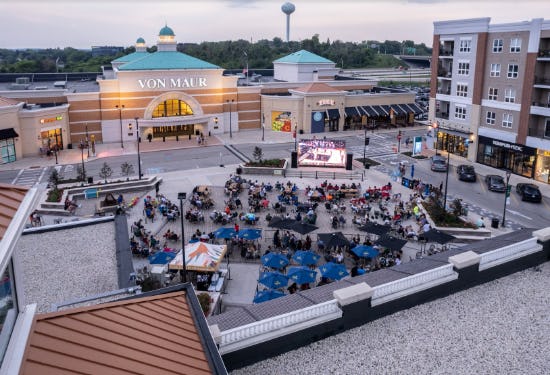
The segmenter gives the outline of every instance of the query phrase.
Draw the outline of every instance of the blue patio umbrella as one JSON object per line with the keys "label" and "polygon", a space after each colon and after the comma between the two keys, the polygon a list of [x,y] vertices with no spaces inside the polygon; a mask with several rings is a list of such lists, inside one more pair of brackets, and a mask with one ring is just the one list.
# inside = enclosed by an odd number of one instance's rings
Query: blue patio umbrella
{"label": "blue patio umbrella", "polygon": [[234,228],[220,227],[214,233],[214,237],[216,238],[229,239],[235,237],[237,233],[235,232]]}
{"label": "blue patio umbrella", "polygon": [[299,250],[300,251],[296,251],[292,258],[294,261],[302,266],[316,265],[319,260],[321,256],[318,254],[311,251],[307,251]]}
{"label": "blue patio umbrella", "polygon": [[262,233],[261,229],[247,228],[243,228],[245,229],[240,229],[238,233],[237,232],[237,237],[240,238],[249,240],[253,240],[257,239],[261,237]]}
{"label": "blue patio umbrella", "polygon": [[289,278],[285,275],[278,272],[266,272],[262,273],[258,281],[262,284],[269,288],[276,289],[282,288],[287,286]]}
{"label": "blue patio umbrella", "polygon": [[267,267],[278,269],[281,269],[288,265],[289,261],[287,257],[279,253],[269,253],[261,257],[262,264]]}
{"label": "blue patio umbrella", "polygon": [[317,271],[304,266],[299,267],[291,267],[288,272],[288,276],[291,282],[294,282],[299,285],[308,283],[312,283],[316,281]]}
{"label": "blue patio umbrella", "polygon": [[267,289],[269,290],[265,290],[257,292],[254,298],[253,303],[260,303],[268,301],[277,298],[282,297],[285,295],[282,291],[271,289]]}
{"label": "blue patio umbrella", "polygon": [[360,245],[355,247],[352,250],[358,257],[363,258],[374,258],[379,254],[378,250],[374,249],[372,246]]}
{"label": "blue patio umbrella", "polygon": [[329,262],[319,267],[322,276],[329,279],[335,280],[339,280],[349,274],[343,264],[338,264],[331,262]]}
{"label": "blue patio umbrella", "polygon": [[175,258],[176,254],[171,252],[164,252],[162,251],[152,255],[148,257],[150,265],[151,264],[166,264],[173,260]]}

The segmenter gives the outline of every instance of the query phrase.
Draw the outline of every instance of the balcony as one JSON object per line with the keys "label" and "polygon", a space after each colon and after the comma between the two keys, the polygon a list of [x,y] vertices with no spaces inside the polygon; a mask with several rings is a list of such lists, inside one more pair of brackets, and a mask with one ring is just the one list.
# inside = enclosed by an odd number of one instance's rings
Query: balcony
{"label": "balcony", "polygon": [[534,85],[535,88],[550,88],[550,77],[545,77],[547,76],[541,77],[535,76],[535,80]]}
{"label": "balcony", "polygon": [[439,57],[444,57],[442,58],[448,57],[452,58],[453,56],[453,50],[441,49],[440,49],[439,53]]}
{"label": "balcony", "polygon": [[535,115],[550,117],[550,103],[533,102],[531,107],[530,108],[530,114]]}
{"label": "balcony", "polygon": [[438,119],[449,120],[449,113],[447,112],[440,111],[436,111],[436,113],[435,117]]}
{"label": "balcony", "polygon": [[441,88],[437,90],[437,94],[450,95],[451,95],[451,89],[449,88]]}
{"label": "balcony", "polygon": [[452,71],[445,69],[441,68],[439,69],[438,70],[437,77],[439,78],[452,79]]}
{"label": "balcony", "polygon": [[544,49],[539,50],[537,57],[537,61],[550,61],[550,49]]}

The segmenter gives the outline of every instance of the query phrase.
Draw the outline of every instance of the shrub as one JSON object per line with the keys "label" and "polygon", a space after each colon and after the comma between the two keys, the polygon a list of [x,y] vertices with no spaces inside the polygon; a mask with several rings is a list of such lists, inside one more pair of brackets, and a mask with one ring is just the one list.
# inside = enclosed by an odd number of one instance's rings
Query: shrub
{"label": "shrub", "polygon": [[245,164],[245,166],[252,167],[266,167],[277,168],[281,168],[284,166],[285,160],[283,159],[267,159],[262,161],[254,162],[250,162]]}
{"label": "shrub", "polygon": [[202,310],[205,316],[209,311],[210,309],[210,303],[211,299],[209,294],[207,293],[201,293],[197,295],[197,297],[198,299]]}
{"label": "shrub", "polygon": [[434,222],[436,226],[450,227],[469,228],[477,228],[473,223],[462,221],[459,216],[458,216],[453,213],[446,212],[443,207],[432,200],[422,202],[423,206],[431,218]]}
{"label": "shrub", "polygon": [[63,189],[59,189],[56,187],[55,187],[47,192],[47,202],[60,202],[62,198],[63,193]]}
{"label": "shrub", "polygon": [[128,179],[129,175],[130,175],[134,173],[134,170],[133,165],[127,162],[125,162],[121,165],[121,169],[122,175],[126,176]]}
{"label": "shrub", "polygon": [[101,169],[99,173],[99,176],[104,179],[105,183],[107,183],[107,178],[109,178],[113,173],[113,172],[110,166],[105,162],[104,162]]}
{"label": "shrub", "polygon": [[256,161],[261,163],[263,158],[263,152],[261,148],[257,146],[254,148],[253,155],[253,156]]}

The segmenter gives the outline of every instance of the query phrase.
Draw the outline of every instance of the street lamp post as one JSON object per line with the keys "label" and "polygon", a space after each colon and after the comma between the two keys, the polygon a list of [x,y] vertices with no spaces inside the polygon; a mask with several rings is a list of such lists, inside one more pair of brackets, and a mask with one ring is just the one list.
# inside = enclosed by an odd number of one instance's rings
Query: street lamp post
{"label": "street lamp post", "polygon": [[246,59],[246,66],[245,70],[246,78],[246,84],[248,87],[249,82],[248,65],[248,56],[246,51],[243,51],[244,55]]}
{"label": "street lamp post", "polygon": [[234,101],[234,99],[227,99],[226,101],[229,105],[230,119],[229,117],[230,133],[230,138],[232,138],[232,110],[231,105]]}
{"label": "street lamp post", "polygon": [[115,107],[119,112],[120,131],[121,141],[121,148],[124,148],[123,139],[123,131],[122,118],[122,114],[121,116],[122,110],[126,107],[123,105],[115,105]]}
{"label": "street lamp post", "polygon": [[438,155],[438,141],[439,125],[436,121],[435,123],[434,121],[433,126],[435,130],[435,155]]}
{"label": "street lamp post", "polygon": [[181,227],[182,249],[182,262],[181,281],[185,283],[187,281],[186,266],[185,245],[184,222],[185,216],[183,210],[183,201],[186,200],[186,194],[185,192],[182,192],[178,193],[178,198],[180,202],[180,213]]}
{"label": "street lamp post", "polygon": [[506,187],[504,203],[503,215],[502,224],[503,229],[505,226],[506,207],[510,194],[510,188],[509,181],[511,176],[511,172],[510,171],[506,171]]}
{"label": "street lamp post", "polygon": [[367,126],[364,127],[365,132],[364,139],[364,145],[363,162],[364,168],[366,168],[366,148],[370,141],[370,138],[367,137]]}
{"label": "street lamp post", "polygon": [[54,149],[55,161],[56,166],[58,163],[58,158],[57,151],[58,147],[57,144],[56,144],[53,149]]}
{"label": "street lamp post", "polygon": [[89,159],[90,155],[89,140],[88,133],[88,129],[87,122],[85,126],[86,136],[86,140],[87,152],[87,156]]}
{"label": "street lamp post", "polygon": [[262,113],[262,143],[265,139],[265,114]]}
{"label": "street lamp post", "polygon": [[86,175],[84,163],[84,155],[83,151],[85,147],[84,142],[81,140],[80,142],[81,156],[82,175],[82,181],[84,182]]}
{"label": "street lamp post", "polygon": [[137,145],[138,165],[138,178],[140,181],[142,176],[141,169],[140,148],[140,143],[139,128],[138,117],[135,118],[136,126],[136,131]]}
{"label": "street lamp post", "polygon": [[446,213],[446,210],[447,195],[448,189],[448,183],[450,164],[450,149],[449,138],[447,138],[447,160],[446,179],[445,185],[444,202],[443,209],[444,209]]}

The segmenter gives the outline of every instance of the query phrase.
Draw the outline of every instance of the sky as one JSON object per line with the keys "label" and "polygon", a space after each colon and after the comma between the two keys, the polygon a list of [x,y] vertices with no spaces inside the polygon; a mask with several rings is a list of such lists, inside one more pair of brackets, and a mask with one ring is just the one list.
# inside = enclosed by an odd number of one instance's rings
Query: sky
{"label": "sky", "polygon": [[[285,1],[257,0],[56,0],[0,0],[0,48],[57,48],[70,47],[88,49],[93,45],[110,45],[127,47],[134,44],[137,37],[143,37],[149,47],[156,44],[158,32],[166,24],[174,30],[178,42],[192,42],[232,40],[243,39],[255,42],[261,39],[286,38],[286,16],[280,10]],[[411,40],[431,46],[434,21],[484,17],[491,17],[491,23],[519,22],[541,17],[550,19],[550,9],[546,0],[334,0],[293,0],[296,10],[291,16],[290,40],[302,40],[318,34],[321,41],[334,40],[357,42],[365,40]]]}

